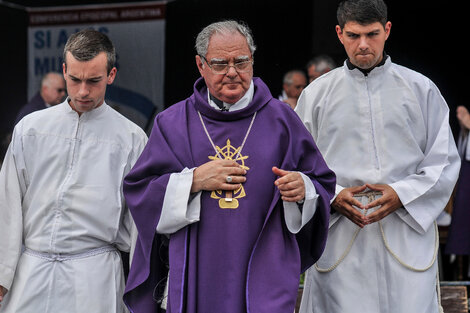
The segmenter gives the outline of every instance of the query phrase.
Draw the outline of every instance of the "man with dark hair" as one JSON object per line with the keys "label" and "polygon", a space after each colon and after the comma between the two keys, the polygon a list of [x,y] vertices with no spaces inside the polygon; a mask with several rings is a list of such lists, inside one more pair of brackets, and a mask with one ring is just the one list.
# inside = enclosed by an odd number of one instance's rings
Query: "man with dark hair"
{"label": "man with dark hair", "polygon": [[279,313],[294,312],[301,271],[310,266],[321,254],[326,238],[330,198],[334,190],[335,175],[326,167],[311,137],[294,111],[271,95],[268,88],[259,78],[253,77],[253,56],[255,47],[249,27],[234,21],[212,23],[200,32],[196,40],[196,65],[202,77],[195,82],[193,95],[157,115],[149,141],[139,160],[125,179],[124,192],[138,230],[138,237],[126,291],[125,300],[133,312],[161,312],[163,306],[168,312]]}
{"label": "man with dark hair", "polygon": [[92,30],[83,30],[70,36],[65,46],[63,72],[67,86],[68,98],[63,102],[47,110],[36,111],[23,118],[15,127],[13,137],[0,172],[0,280],[0,290],[1,312],[64,312],[71,313],[94,312],[127,312],[122,297],[124,289],[124,276],[119,250],[129,251],[134,224],[123,199],[122,184],[124,178],[144,148],[147,138],[142,129],[109,107],[104,100],[106,87],[113,82],[117,71],[114,65],[114,46],[106,35]]}
{"label": "man with dark hair", "polygon": [[337,174],[336,195],[331,205],[332,213],[326,249],[320,259],[307,271],[301,313],[350,313],[354,312],[381,313],[403,313],[416,312],[437,313],[439,309],[437,259],[439,239],[435,220],[446,206],[458,176],[460,161],[448,121],[449,109],[438,89],[429,79],[416,72],[394,63],[384,52],[384,45],[390,34],[391,22],[387,20],[387,9],[383,0],[347,0],[340,4],[337,12],[338,22],[336,32],[348,56],[343,66],[322,75],[305,88],[295,109],[315,140],[327,163]]}

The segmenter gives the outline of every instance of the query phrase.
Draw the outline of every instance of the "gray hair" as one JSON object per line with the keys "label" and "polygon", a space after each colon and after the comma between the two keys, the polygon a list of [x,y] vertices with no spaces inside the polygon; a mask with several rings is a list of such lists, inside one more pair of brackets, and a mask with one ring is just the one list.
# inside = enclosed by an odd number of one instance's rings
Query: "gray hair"
{"label": "gray hair", "polygon": [[336,65],[334,61],[330,56],[326,55],[320,55],[308,61],[307,66],[306,65],[307,70],[313,65],[315,65],[315,69],[318,73],[319,72],[323,73],[336,67]]}
{"label": "gray hair", "polygon": [[51,82],[52,79],[53,81],[53,77],[61,79],[63,79],[63,75],[57,72],[49,72],[44,75],[43,76],[40,81],[40,88],[42,88],[44,86],[50,86]]}
{"label": "gray hair", "polygon": [[246,38],[250,51],[253,57],[256,48],[250,28],[245,23],[232,20],[225,20],[227,21],[216,22],[211,24],[207,26],[197,35],[195,47],[198,55],[202,56],[206,56],[209,44],[209,41],[213,34],[217,33],[222,34],[232,34],[238,32]]}
{"label": "gray hair", "polygon": [[283,83],[289,85],[291,85],[293,82],[293,78],[294,74],[298,74],[303,76],[306,77],[305,73],[301,70],[295,69],[293,70],[291,70],[286,73],[283,78]]}
{"label": "gray hair", "polygon": [[73,55],[73,57],[79,61],[88,61],[92,59],[102,52],[105,52],[107,56],[107,70],[108,75],[114,66],[116,58],[115,47],[109,38],[103,33],[90,29],[86,29],[70,35],[64,48],[63,59],[65,66],[67,66],[66,61],[66,53],[69,52]]}

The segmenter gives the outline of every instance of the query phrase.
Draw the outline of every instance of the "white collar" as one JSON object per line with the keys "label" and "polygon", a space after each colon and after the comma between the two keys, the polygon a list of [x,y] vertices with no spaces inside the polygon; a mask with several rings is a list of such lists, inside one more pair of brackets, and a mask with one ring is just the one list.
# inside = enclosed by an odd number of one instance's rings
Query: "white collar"
{"label": "white collar", "polygon": [[[248,106],[251,102],[253,98],[254,92],[254,86],[253,79],[250,84],[250,86],[248,90],[242,98],[235,103],[231,104],[224,102],[223,103],[224,108],[228,108],[228,111],[234,111],[242,109]],[[214,102],[210,99],[210,95],[208,91],[208,101],[210,105],[214,108],[218,110],[220,110],[219,106]]]}

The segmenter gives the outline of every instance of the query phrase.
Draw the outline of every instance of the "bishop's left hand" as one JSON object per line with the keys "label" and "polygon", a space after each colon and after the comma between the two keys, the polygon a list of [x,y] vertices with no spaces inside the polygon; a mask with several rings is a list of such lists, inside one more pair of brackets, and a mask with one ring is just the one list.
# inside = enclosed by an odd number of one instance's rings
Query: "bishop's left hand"
{"label": "bishop's left hand", "polygon": [[274,183],[280,191],[281,197],[283,201],[296,202],[304,199],[305,195],[305,187],[304,182],[300,173],[296,172],[291,172],[280,169],[276,167],[272,168],[273,173],[279,177]]}
{"label": "bishop's left hand", "polygon": [[391,186],[383,184],[366,184],[366,187],[374,191],[378,191],[382,193],[382,197],[379,198],[371,202],[365,206],[365,209],[369,209],[377,206],[381,206],[376,211],[366,216],[365,219],[366,224],[370,224],[378,221],[384,218],[395,211],[399,208],[403,206],[402,202],[395,191]]}

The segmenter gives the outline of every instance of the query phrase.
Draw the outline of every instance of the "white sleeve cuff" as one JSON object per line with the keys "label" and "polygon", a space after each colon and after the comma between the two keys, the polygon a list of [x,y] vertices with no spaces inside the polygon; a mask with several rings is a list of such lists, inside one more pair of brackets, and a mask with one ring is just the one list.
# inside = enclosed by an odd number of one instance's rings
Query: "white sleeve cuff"
{"label": "white sleeve cuff", "polygon": [[314,186],[312,182],[309,177],[304,174],[299,172],[303,179],[305,187],[305,197],[303,205],[302,210],[300,210],[298,204],[295,202],[291,202],[283,201],[285,219],[287,228],[291,233],[295,234],[299,232],[305,224],[307,224],[316,212],[318,195]]}
{"label": "white sleeve cuff", "polygon": [[185,168],[182,172],[171,174],[167,186],[164,198],[161,215],[156,229],[157,233],[164,234],[171,234],[188,225],[199,221],[200,215],[200,201],[201,191],[195,194],[190,196],[190,192],[192,184],[193,174],[194,169],[189,169]]}

